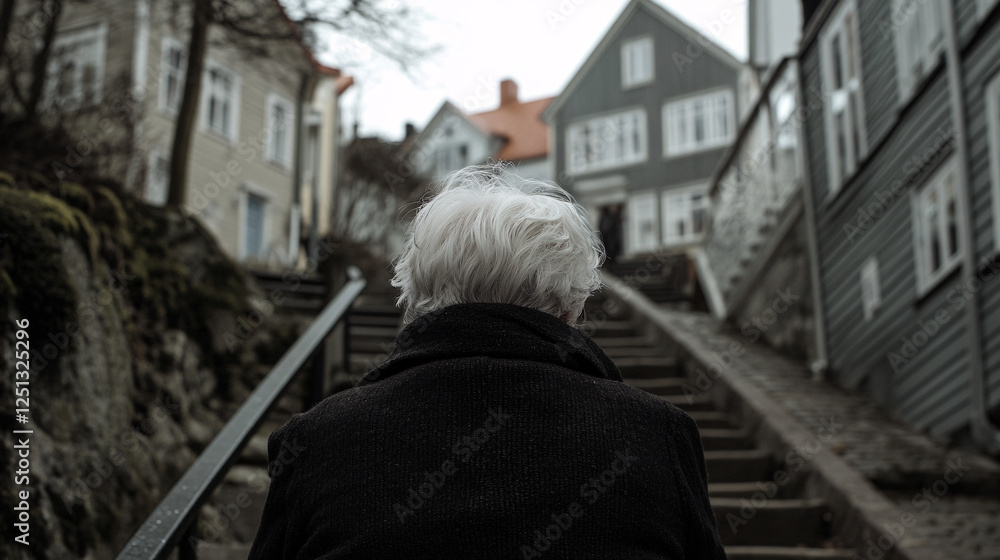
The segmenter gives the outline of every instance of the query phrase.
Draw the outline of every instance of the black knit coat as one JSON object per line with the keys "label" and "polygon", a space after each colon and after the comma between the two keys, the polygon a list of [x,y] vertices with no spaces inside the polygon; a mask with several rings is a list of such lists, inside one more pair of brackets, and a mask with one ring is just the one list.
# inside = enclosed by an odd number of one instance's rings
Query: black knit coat
{"label": "black knit coat", "polygon": [[663,400],[624,384],[616,365],[589,337],[546,313],[514,305],[473,303],[450,306],[420,317],[401,330],[392,354],[352,389],[333,395],[271,434],[268,447],[271,485],[250,559],[380,559],[725,559],[707,494],[706,471],[698,430],[691,417]]}

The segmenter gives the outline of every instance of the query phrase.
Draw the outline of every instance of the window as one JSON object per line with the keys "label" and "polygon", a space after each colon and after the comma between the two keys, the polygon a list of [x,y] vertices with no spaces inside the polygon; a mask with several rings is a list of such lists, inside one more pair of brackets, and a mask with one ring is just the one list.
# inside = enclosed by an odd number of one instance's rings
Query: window
{"label": "window", "polygon": [[576,173],[593,171],[645,161],[647,152],[646,113],[641,109],[635,109],[611,115],[593,118],[572,124],[566,129],[568,166],[571,172]]}
{"label": "window", "polygon": [[864,127],[863,104],[861,89],[861,72],[856,11],[853,0],[843,3],[822,36],[820,46],[822,73],[825,91],[829,92],[829,97],[824,104],[824,113],[827,143],[827,152],[829,172],[829,188],[832,195],[838,192],[842,184],[857,168],[861,157],[867,151],[867,142]]}
{"label": "window", "polygon": [[630,234],[629,244],[626,250],[630,253],[655,250],[659,248],[658,238],[656,193],[651,192],[631,196],[628,201],[628,207],[625,221],[628,225]]}
{"label": "window", "polygon": [[694,242],[700,240],[705,230],[708,201],[704,188],[687,189],[683,192],[670,191],[662,193],[663,222],[662,235],[664,245],[674,245]]}
{"label": "window", "polygon": [[621,50],[622,78],[622,87],[629,88],[644,85],[652,82],[654,78],[654,42],[652,37],[642,37],[623,42]]}
{"label": "window", "polygon": [[169,174],[170,160],[157,152],[153,152],[150,157],[146,188],[144,195],[145,200],[152,205],[163,206],[167,200],[169,185]]}
{"label": "window", "polygon": [[268,135],[267,146],[267,155],[269,160],[275,163],[286,167],[290,167],[292,156],[292,139],[294,135],[294,110],[292,102],[278,95],[273,94],[269,96],[267,108]]}
{"label": "window", "polygon": [[436,170],[439,175],[443,175],[455,170],[465,167],[468,163],[468,144],[460,144],[441,147],[435,154],[436,166]]}
{"label": "window", "polygon": [[237,128],[239,97],[239,81],[235,74],[213,63],[208,63],[206,69],[203,86],[203,128],[225,137],[235,142],[237,138]]}
{"label": "window", "polygon": [[104,79],[106,43],[106,25],[102,23],[59,33],[54,41],[48,67],[46,105],[62,109],[75,109],[95,105],[101,103]]}
{"label": "window", "polygon": [[947,3],[942,1],[910,0],[893,0],[893,21],[898,23],[895,29],[895,40],[900,93],[901,99],[906,100],[914,91],[922,77],[926,76],[933,67],[943,46],[943,31],[942,24],[944,16],[942,12]]}
{"label": "window", "polygon": [[922,294],[929,290],[957,266],[961,261],[959,229],[962,216],[959,206],[958,178],[956,165],[953,159],[945,163],[913,197],[915,250],[916,254],[918,292]]}
{"label": "window", "polygon": [[729,89],[680,100],[667,102],[663,107],[664,155],[674,157],[724,146],[732,141],[735,129],[735,123],[733,93]]}
{"label": "window", "polygon": [[240,195],[241,216],[239,226],[239,260],[263,260],[266,255],[268,240],[268,226],[267,213],[270,194],[259,187],[244,183]]}
{"label": "window", "polygon": [[872,255],[864,264],[861,269],[860,274],[861,301],[866,321],[870,321],[874,316],[875,311],[880,307],[882,302],[878,262],[876,257]]}
{"label": "window", "polygon": [[991,177],[991,195],[993,207],[994,251],[1000,251],[1000,75],[996,75],[987,86],[984,93],[986,98],[986,114],[988,125]]}
{"label": "window", "polygon": [[179,111],[183,93],[187,54],[181,42],[171,38],[165,38],[162,43],[161,54],[161,70],[159,100],[159,109],[172,113]]}

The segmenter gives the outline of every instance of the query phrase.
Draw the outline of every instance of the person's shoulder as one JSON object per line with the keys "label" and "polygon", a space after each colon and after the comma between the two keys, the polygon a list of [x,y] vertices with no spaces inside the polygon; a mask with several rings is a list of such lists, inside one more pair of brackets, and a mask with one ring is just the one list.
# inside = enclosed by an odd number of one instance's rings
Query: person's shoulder
{"label": "person's shoulder", "polygon": [[289,437],[310,438],[315,434],[328,436],[338,429],[347,429],[361,417],[360,413],[367,408],[365,403],[371,386],[362,386],[347,389],[329,396],[306,411],[293,414],[287,422],[273,433],[272,438],[285,438]]}
{"label": "person's shoulder", "polygon": [[642,415],[689,431],[697,429],[695,422],[687,413],[664,397],[652,394],[647,391],[620,381],[603,379],[593,379],[593,385],[602,395],[618,406],[624,406],[635,410]]}

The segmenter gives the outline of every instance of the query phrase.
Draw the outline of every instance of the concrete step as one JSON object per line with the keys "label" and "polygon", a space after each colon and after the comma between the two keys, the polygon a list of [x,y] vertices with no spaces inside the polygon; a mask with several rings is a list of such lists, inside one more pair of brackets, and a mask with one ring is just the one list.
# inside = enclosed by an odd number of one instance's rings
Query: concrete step
{"label": "concrete step", "polygon": [[581,325],[580,329],[585,332],[593,338],[614,337],[625,337],[638,336],[641,334],[637,325],[632,320],[624,320],[612,319],[603,321],[589,320]]}
{"label": "concrete step", "polygon": [[754,449],[755,450],[735,450],[705,451],[704,454],[710,483],[749,482],[773,479],[771,456],[766,451]]}
{"label": "concrete step", "polygon": [[350,335],[352,339],[357,338],[373,338],[394,340],[399,332],[398,328],[394,326],[376,325],[352,325],[350,329]]}
{"label": "concrete step", "polygon": [[375,315],[400,317],[402,314],[402,309],[391,303],[381,303],[367,302],[362,304],[356,304],[351,307],[351,314],[360,315]]}
{"label": "concrete step", "polygon": [[673,377],[678,375],[677,360],[671,356],[660,355],[660,356],[626,356],[612,357],[615,363],[624,377],[635,378],[650,378]]}
{"label": "concrete step", "polygon": [[662,348],[667,345],[659,344],[652,338],[643,336],[632,336],[628,337],[624,336],[603,337],[592,337],[594,341],[607,352],[609,349],[627,347],[632,347],[649,348],[651,347]]}
{"label": "concrete step", "polygon": [[348,315],[348,323],[352,329],[356,326],[378,326],[396,328],[400,327],[400,318],[387,315],[361,315],[352,313]]}
{"label": "concrete step", "polygon": [[206,542],[200,542],[197,551],[197,556],[199,560],[246,560],[250,552],[251,544],[222,544]]}
{"label": "concrete step", "polygon": [[723,545],[768,546],[802,546],[813,547],[821,545],[829,537],[828,506],[823,499],[762,499],[756,500],[741,498],[710,498],[716,518]]}
{"label": "concrete step", "polygon": [[669,355],[673,349],[662,346],[614,346],[610,347],[602,346],[606,354],[613,359],[631,357],[663,357]]}
{"label": "concrete step", "polygon": [[856,551],[850,550],[826,548],[782,547],[766,546],[762,547],[750,546],[726,546],[725,550],[729,560],[852,560],[858,557]]}
{"label": "concrete step", "polygon": [[625,383],[643,390],[655,395],[665,396],[672,395],[684,395],[684,387],[690,385],[686,378],[680,377],[659,377],[655,378],[624,378]]}
{"label": "concrete step", "polygon": [[360,337],[356,338],[352,336],[350,340],[350,351],[353,355],[354,353],[369,354],[376,354],[380,353],[387,354],[391,352],[395,345],[395,338],[382,338]]}
{"label": "concrete step", "polygon": [[687,412],[700,411],[711,411],[716,410],[714,401],[706,397],[700,396],[674,395],[661,396],[661,398]]}
{"label": "concrete step", "polygon": [[735,422],[728,413],[716,411],[693,411],[688,413],[697,423],[699,430],[722,429],[731,428],[735,427]]}
{"label": "concrete step", "polygon": [[738,429],[701,429],[700,432],[704,450],[709,451],[734,450],[746,450],[754,448],[755,444],[746,431]]}
{"label": "concrete step", "polygon": [[758,481],[748,482],[712,483],[708,484],[708,493],[711,498],[733,498],[737,499],[742,498],[750,499],[757,495],[770,496],[781,499],[793,497],[788,485],[784,486],[778,486],[773,482]]}

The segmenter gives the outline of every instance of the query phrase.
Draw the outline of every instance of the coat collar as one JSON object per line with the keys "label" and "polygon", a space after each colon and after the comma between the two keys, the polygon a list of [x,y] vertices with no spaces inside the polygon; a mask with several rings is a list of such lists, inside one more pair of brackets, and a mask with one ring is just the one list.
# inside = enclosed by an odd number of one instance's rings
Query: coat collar
{"label": "coat collar", "polygon": [[598,345],[588,336],[551,315],[537,310],[506,303],[463,303],[446,307],[426,314],[412,321],[397,336],[393,350],[386,361],[369,372],[357,385],[367,385],[418,365],[435,361],[463,357],[478,356],[535,361],[560,366],[599,378],[620,381],[622,377],[616,365]]}

